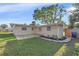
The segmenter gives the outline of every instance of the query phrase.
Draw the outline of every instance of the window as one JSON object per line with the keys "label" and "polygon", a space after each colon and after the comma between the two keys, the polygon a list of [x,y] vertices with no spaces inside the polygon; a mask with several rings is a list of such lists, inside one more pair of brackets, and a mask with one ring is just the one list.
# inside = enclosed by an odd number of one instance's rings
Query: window
{"label": "window", "polygon": [[33,26],[32,28],[32,32],[34,30]]}
{"label": "window", "polygon": [[23,32],[24,31],[28,29],[26,27],[22,27]]}
{"label": "window", "polygon": [[48,26],[47,29],[47,31],[50,31],[51,30],[51,26]]}

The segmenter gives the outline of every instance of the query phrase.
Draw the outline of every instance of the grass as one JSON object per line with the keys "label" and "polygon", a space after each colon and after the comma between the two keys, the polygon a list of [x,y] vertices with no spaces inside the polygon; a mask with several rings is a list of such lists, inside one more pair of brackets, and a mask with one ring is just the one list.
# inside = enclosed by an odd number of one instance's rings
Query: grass
{"label": "grass", "polygon": [[79,56],[79,43],[76,43],[75,45],[75,49],[74,54],[75,56]]}
{"label": "grass", "polygon": [[0,33],[0,55],[5,56],[62,56],[62,55],[66,56],[69,55],[67,56],[79,55],[79,45],[78,41],[73,41],[66,43],[59,43],[47,41],[42,39],[38,37],[36,37],[28,39],[20,40],[16,40],[15,36],[11,33],[7,33],[3,32],[4,33]]}

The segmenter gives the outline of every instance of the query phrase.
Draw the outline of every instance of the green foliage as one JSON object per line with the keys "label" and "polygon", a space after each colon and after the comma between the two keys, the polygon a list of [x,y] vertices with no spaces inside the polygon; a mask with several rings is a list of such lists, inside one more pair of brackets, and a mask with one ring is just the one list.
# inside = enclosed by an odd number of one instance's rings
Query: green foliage
{"label": "green foliage", "polygon": [[58,40],[65,40],[67,38],[64,36],[60,37],[62,38],[58,38]]}
{"label": "green foliage", "polygon": [[74,3],[73,6],[77,8],[78,10],[79,8],[79,3]]}
{"label": "green foliage", "polygon": [[8,27],[9,26],[5,24],[1,24],[1,27],[4,29]]}
{"label": "green foliage", "polygon": [[75,24],[75,27],[79,28],[79,24]]}
{"label": "green foliage", "polygon": [[70,15],[69,17],[69,21],[70,25],[69,23],[69,28],[73,28],[74,27],[75,19],[74,15]]}
{"label": "green foliage", "polygon": [[[69,19],[70,25],[69,25],[72,29],[74,27],[75,23],[75,22],[79,22],[79,3],[76,3],[72,5],[76,8],[69,17]],[[77,26],[78,28],[78,25]]]}
{"label": "green foliage", "polygon": [[75,56],[79,56],[79,47],[77,48],[75,48],[74,52],[73,52]]}
{"label": "green foliage", "polygon": [[[51,24],[51,23],[55,23],[55,21],[58,21],[58,22],[61,21],[62,18],[64,15],[65,14],[65,9],[64,9],[64,6],[62,5],[60,6],[59,4],[53,5],[47,7],[42,7],[41,9],[36,9],[36,10],[34,10],[33,19],[37,21],[40,21],[41,23],[45,23],[45,24]],[[60,20],[58,21],[58,20]]]}

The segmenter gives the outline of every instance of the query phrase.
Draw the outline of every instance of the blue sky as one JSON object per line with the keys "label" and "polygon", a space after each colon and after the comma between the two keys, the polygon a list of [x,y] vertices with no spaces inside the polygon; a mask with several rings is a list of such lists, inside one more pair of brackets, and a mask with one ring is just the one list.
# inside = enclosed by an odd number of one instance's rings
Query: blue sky
{"label": "blue sky", "polygon": [[[0,24],[4,24],[15,23],[19,23],[24,24],[22,23],[30,24],[33,20],[33,19],[32,15],[34,11],[36,8],[40,8],[44,6],[48,6],[54,4],[52,3],[22,3],[24,4],[20,3],[0,3]],[[63,3],[64,7],[67,9],[68,9],[72,8],[72,4],[70,3]],[[63,21],[68,23],[68,14],[67,14],[63,17]]]}

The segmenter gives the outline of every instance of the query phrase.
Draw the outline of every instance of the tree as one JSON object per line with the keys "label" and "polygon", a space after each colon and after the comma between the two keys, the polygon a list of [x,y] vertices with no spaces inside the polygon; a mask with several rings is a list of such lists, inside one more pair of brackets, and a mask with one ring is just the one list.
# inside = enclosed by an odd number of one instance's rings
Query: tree
{"label": "tree", "polygon": [[1,27],[4,29],[8,27],[9,26],[5,24],[1,24]]}
{"label": "tree", "polygon": [[[79,3],[76,3],[72,5],[76,8],[76,9],[72,11],[72,13],[69,17],[70,27],[73,28],[75,26],[78,27],[79,25],[79,24],[77,24],[75,25],[75,22],[79,22]],[[77,26],[77,25],[78,25],[78,26]]]}
{"label": "tree", "polygon": [[69,16],[69,21],[70,25],[69,23],[69,28],[73,28],[74,26],[75,21],[75,17],[74,14],[73,14]]}
{"label": "tree", "polygon": [[63,5],[58,6],[60,5],[58,4],[55,5],[56,9],[55,7],[55,12],[53,12],[53,17],[52,17],[54,21],[55,19],[55,21],[52,22],[54,23],[56,21],[58,22],[56,23],[65,23],[61,20],[62,18],[66,13],[66,11]]}
{"label": "tree", "polygon": [[79,23],[74,25],[76,26],[75,27],[79,28]]}
{"label": "tree", "polygon": [[79,3],[76,3],[72,5],[77,9],[72,13],[74,13],[76,21],[75,19],[75,21],[79,22]]}
{"label": "tree", "polygon": [[79,9],[79,3],[74,3],[73,6],[78,9]]}
{"label": "tree", "polygon": [[[47,7],[42,7],[41,9],[36,9],[36,10],[34,10],[33,19],[37,21],[40,21],[41,23],[45,23],[45,24],[52,24],[52,23],[55,23],[55,21],[58,21],[58,22],[60,21],[61,22],[61,20],[65,13],[65,9],[64,9],[64,6],[63,5],[59,6],[59,4],[53,5]],[[58,21],[58,20],[60,20]]]}
{"label": "tree", "polygon": [[32,21],[32,24],[36,24],[36,22],[34,21]]}
{"label": "tree", "polygon": [[34,11],[33,18],[34,20],[39,21],[42,23],[44,23],[48,24],[52,22],[52,14],[48,7],[42,7],[41,9],[37,9]]}

